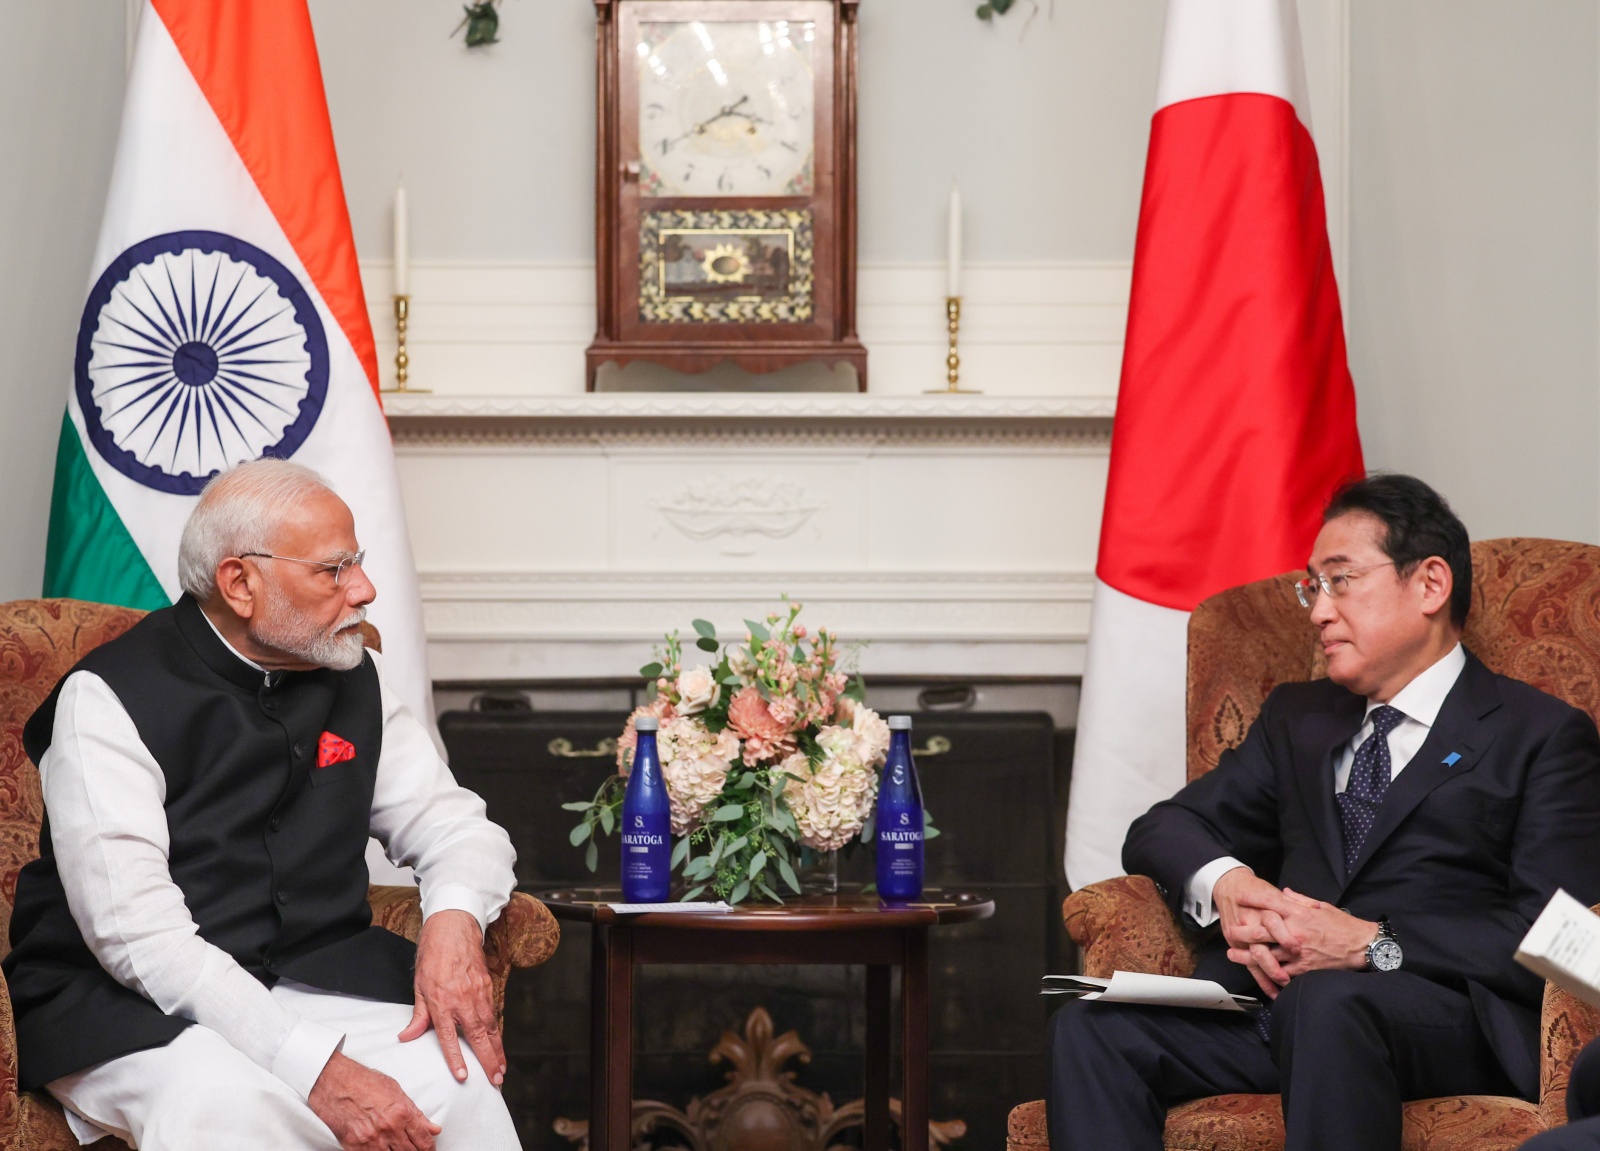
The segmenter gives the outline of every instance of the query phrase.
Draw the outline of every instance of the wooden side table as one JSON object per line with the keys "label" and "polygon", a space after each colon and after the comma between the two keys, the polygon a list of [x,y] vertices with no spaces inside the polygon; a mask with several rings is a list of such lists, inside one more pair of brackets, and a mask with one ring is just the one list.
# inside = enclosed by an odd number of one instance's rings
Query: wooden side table
{"label": "wooden side table", "polygon": [[929,1010],[928,930],[934,926],[985,919],[993,915],[994,903],[983,895],[929,891],[918,903],[890,906],[869,895],[799,896],[782,905],[745,905],[721,914],[670,913],[618,916],[608,904],[621,900],[617,889],[577,889],[537,893],[557,919],[586,922],[592,926],[591,1070],[590,1151],[629,1151],[633,1087],[633,968],[641,964],[861,964],[867,968],[866,1041],[864,1087],[864,1151],[888,1151],[889,1141],[891,967],[902,967],[902,1044],[905,1081],[902,1088],[902,1151],[928,1151]]}

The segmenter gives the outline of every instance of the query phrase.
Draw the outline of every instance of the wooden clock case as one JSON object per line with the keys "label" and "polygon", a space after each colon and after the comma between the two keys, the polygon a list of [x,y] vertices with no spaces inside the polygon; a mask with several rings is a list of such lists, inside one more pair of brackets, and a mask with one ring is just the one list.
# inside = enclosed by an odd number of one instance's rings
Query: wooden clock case
{"label": "wooden clock case", "polygon": [[[858,0],[595,0],[597,22],[597,137],[596,212],[597,334],[586,354],[587,388],[593,391],[600,365],[648,361],[679,372],[701,373],[726,360],[758,375],[805,363],[851,364],[862,392],[867,387],[866,352],[856,333],[857,167],[856,142]],[[713,197],[644,197],[641,189],[635,44],[640,21],[718,21],[792,18],[793,13],[818,16],[819,36],[813,63],[815,77],[814,178],[810,196]],[[642,304],[641,223],[644,213],[745,213],[800,212],[808,223],[812,248],[809,308],[784,321],[668,322],[647,318]]]}

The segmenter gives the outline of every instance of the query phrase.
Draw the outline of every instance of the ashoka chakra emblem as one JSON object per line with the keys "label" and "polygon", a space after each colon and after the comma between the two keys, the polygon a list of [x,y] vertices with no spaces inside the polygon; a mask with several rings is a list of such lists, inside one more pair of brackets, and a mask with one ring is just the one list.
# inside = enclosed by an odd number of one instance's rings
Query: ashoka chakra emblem
{"label": "ashoka chakra emblem", "polygon": [[108,464],[143,485],[174,494],[196,495],[213,475],[235,463],[267,456],[288,458],[302,445],[321,413],[327,392],[329,357],[324,329],[309,293],[282,264],[262,250],[237,238],[211,231],[180,231],[153,237],[132,246],[109,264],[90,293],[80,326],[75,365],[76,394],[91,443]]}

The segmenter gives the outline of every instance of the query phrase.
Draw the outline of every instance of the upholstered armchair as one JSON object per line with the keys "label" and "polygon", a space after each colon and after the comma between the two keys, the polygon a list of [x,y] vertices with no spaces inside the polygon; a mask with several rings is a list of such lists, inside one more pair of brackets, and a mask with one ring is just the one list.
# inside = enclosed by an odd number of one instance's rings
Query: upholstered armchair
{"label": "upholstered armchair", "polygon": [[[1473,545],[1474,587],[1464,644],[1495,671],[1525,680],[1600,718],[1600,547],[1536,539],[1498,539]],[[1296,600],[1293,573],[1227,590],[1201,604],[1191,616],[1188,634],[1188,777],[1191,781],[1215,767],[1223,751],[1239,743],[1271,689],[1279,683],[1320,677],[1327,672],[1308,615]],[[1543,1008],[1540,1099],[1536,1104],[1513,1098],[1477,1096],[1428,1099],[1404,1104],[1404,1151],[1508,1151],[1542,1130],[1564,1123],[1567,1082],[1576,1053],[1600,1031],[1600,1012],[1547,984]],[[1119,969],[1176,975],[1192,973],[1196,944],[1179,926],[1149,878],[1126,875],[1073,892],[1062,907],[1067,929],[1083,953],[1085,973],[1104,977]],[[1164,1139],[1170,1151],[1276,1151],[1284,1144],[1282,1112],[1276,1095],[1226,1095],[1190,1101],[1170,1111]],[[1045,1104],[1040,1100],[1015,1107],[1009,1121],[1008,1151],[1047,1151]]]}
{"label": "upholstered armchair", "polygon": [[[0,938],[7,938],[19,869],[37,856],[42,807],[39,775],[22,746],[22,726],[63,674],[87,652],[128,630],[144,613],[128,609],[64,599],[0,603]],[[0,978],[0,1151],[76,1151],[78,1146],[57,1103],[44,1093],[18,1092],[15,1036],[9,997]],[[518,893],[488,932],[485,945],[497,1014],[503,1010],[506,981],[512,967],[534,967],[554,954],[560,931],[549,911],[534,898]],[[369,894],[375,922],[414,941],[421,930],[421,909],[417,891],[402,887],[372,887]],[[109,1136],[93,1146],[100,1151],[125,1146]],[[376,631],[368,635],[369,646],[378,647]]]}

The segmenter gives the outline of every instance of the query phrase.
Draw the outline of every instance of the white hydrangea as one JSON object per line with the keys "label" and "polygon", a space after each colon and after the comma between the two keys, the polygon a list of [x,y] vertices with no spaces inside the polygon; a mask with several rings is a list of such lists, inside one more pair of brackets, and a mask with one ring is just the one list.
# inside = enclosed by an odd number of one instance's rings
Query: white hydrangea
{"label": "white hydrangea", "polygon": [[878,774],[859,759],[855,735],[848,727],[832,726],[824,728],[816,739],[825,756],[814,772],[804,753],[794,753],[780,765],[788,776],[784,792],[786,803],[799,824],[803,844],[817,850],[836,850],[848,844],[861,830],[874,807],[878,786]]}
{"label": "white hydrangea", "polygon": [[697,827],[705,811],[722,793],[731,764],[740,754],[739,741],[729,730],[713,735],[695,718],[680,716],[663,723],[657,740],[663,776],[668,791],[673,835],[684,836]]}

